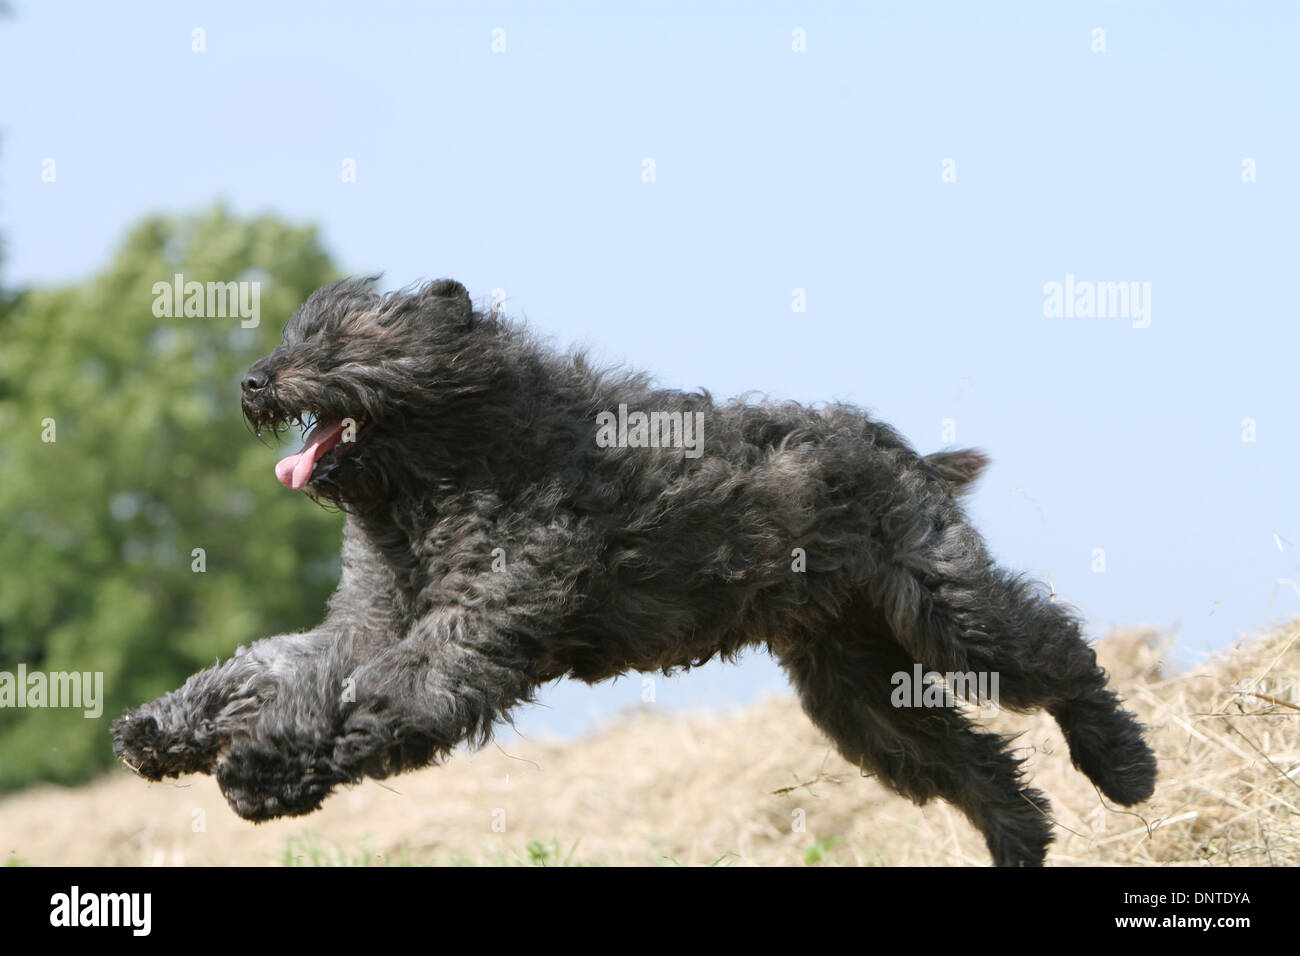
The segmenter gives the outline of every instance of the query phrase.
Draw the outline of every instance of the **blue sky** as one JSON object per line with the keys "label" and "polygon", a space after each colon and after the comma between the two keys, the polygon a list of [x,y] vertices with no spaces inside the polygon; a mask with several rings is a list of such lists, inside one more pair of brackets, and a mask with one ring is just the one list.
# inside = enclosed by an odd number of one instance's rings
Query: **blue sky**
{"label": "blue sky", "polygon": [[[195,211],[221,198],[237,210],[317,223],[343,269],[385,272],[387,285],[453,275],[482,300],[503,288],[509,311],[555,339],[653,371],[668,386],[862,404],[928,452],[948,444],[982,446],[995,459],[969,509],[1001,563],[1042,576],[1085,613],[1093,637],[1125,624],[1175,628],[1183,662],[1300,609],[1297,384],[1298,65],[1294,50],[1300,7],[1292,3],[712,5],[594,4],[225,3],[18,3],[0,28],[0,224],[8,283],[41,284],[83,278],[102,265],[128,225],[146,213]],[[757,652],[738,668],[717,664],[655,688],[660,705],[723,705],[786,686],[780,671]],[[641,701],[639,677],[596,690],[561,685],[518,720],[525,732],[573,732],[591,718]],[[1044,285],[1073,281],[1150,283],[1150,319],[1044,315]],[[57,183],[40,182],[43,159],[56,159]],[[343,159],[356,161],[356,183],[341,181]],[[205,30],[206,53],[191,51],[193,29]],[[793,51],[794,29],[805,30],[806,52]],[[794,289],[805,290],[806,312],[793,311]],[[1093,52],[1095,28],[1105,30],[1105,52]]]}

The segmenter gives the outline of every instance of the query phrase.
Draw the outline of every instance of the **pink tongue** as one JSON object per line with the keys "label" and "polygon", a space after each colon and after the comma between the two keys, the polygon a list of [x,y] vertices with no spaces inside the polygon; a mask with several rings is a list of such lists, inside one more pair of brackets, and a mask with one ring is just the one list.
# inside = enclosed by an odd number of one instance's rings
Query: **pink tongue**
{"label": "pink tongue", "polygon": [[299,490],[307,484],[319,458],[338,444],[342,436],[343,426],[342,422],[324,422],[317,425],[307,437],[304,449],[277,462],[275,471],[277,479],[284,485],[293,490]]}

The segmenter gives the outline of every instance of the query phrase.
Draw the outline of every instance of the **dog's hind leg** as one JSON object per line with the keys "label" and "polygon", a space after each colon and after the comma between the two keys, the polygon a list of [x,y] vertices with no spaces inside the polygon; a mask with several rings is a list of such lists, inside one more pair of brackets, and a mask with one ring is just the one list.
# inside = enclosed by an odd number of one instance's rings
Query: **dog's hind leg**
{"label": "dog's hind leg", "polygon": [[1098,786],[1104,795],[1123,806],[1133,805],[1148,799],[1153,793],[1157,771],[1155,755],[1144,740],[1143,729],[1133,714],[1122,708],[1119,696],[1107,686],[1108,675],[1097,663],[1095,651],[1084,639],[1077,617],[1033,586],[995,573],[980,591],[988,601],[987,609],[977,615],[959,614],[957,619],[974,622],[994,640],[980,641],[970,656],[978,669],[1000,672],[1000,703],[1018,710],[1042,706],[1055,718],[1064,733],[1074,765]]}
{"label": "dog's hind leg", "polygon": [[1141,802],[1152,794],[1156,776],[1156,758],[1143,739],[1143,728],[1107,684],[1107,673],[1097,665],[1095,653],[1083,638],[1077,618],[1035,583],[1011,576],[991,564],[976,534],[964,525],[952,524],[912,555],[909,568],[899,566],[879,579],[872,595],[899,643],[922,664],[937,671],[998,675],[998,704],[1020,712],[1045,707],[1063,729],[1075,766],[1092,780],[1108,798],[1126,806]]}
{"label": "dog's hind leg", "polygon": [[983,834],[995,864],[1002,866],[1040,866],[1052,837],[1048,801],[1040,792],[1021,783],[1020,761],[1009,752],[1008,738],[976,730],[959,711],[951,707],[893,707],[893,674],[912,675],[912,661],[877,622],[861,615],[845,620],[854,633],[839,634],[782,655],[782,661],[799,692],[802,705],[814,723],[829,736],[845,758],[920,805],[937,796],[959,808]]}

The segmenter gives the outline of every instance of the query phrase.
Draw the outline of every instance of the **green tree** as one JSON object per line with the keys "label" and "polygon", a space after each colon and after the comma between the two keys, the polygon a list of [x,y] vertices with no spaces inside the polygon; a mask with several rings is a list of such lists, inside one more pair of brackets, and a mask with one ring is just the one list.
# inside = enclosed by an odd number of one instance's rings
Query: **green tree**
{"label": "green tree", "polygon": [[[124,709],[175,688],[187,675],[259,636],[314,626],[336,578],[341,520],[277,484],[272,465],[283,449],[258,443],[239,413],[239,381],[246,366],[275,346],[283,323],[312,290],[338,276],[312,228],[294,228],[270,218],[235,219],[220,207],[199,217],[149,219],[131,230],[107,269],[82,285],[26,292],[0,311],[0,671],[103,672],[103,716],[87,720],[78,709],[0,709],[0,790],[39,780],[76,782],[113,763],[108,725]],[[171,283],[178,272],[189,282],[258,282],[261,323],[245,329],[240,317],[156,316],[155,283]],[[206,570],[196,570],[195,549],[201,549]]]}

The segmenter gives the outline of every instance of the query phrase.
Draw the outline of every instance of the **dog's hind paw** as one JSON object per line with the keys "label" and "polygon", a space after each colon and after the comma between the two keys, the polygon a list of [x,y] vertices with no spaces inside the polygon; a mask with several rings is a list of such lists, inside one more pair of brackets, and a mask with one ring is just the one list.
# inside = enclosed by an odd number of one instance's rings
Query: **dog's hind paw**
{"label": "dog's hind paw", "polygon": [[1155,755],[1145,743],[1139,740],[1128,740],[1122,748],[1118,748],[1110,761],[1103,765],[1092,767],[1090,773],[1086,767],[1084,772],[1094,781],[1105,796],[1121,806],[1133,806],[1149,799],[1154,791],[1157,775],[1157,763]]}
{"label": "dog's hind paw", "polygon": [[1079,705],[1057,717],[1070,748],[1072,760],[1076,767],[1094,782],[1104,796],[1122,806],[1132,806],[1151,798],[1157,779],[1157,758],[1145,740],[1144,730],[1133,714],[1103,701],[1103,704]]}

